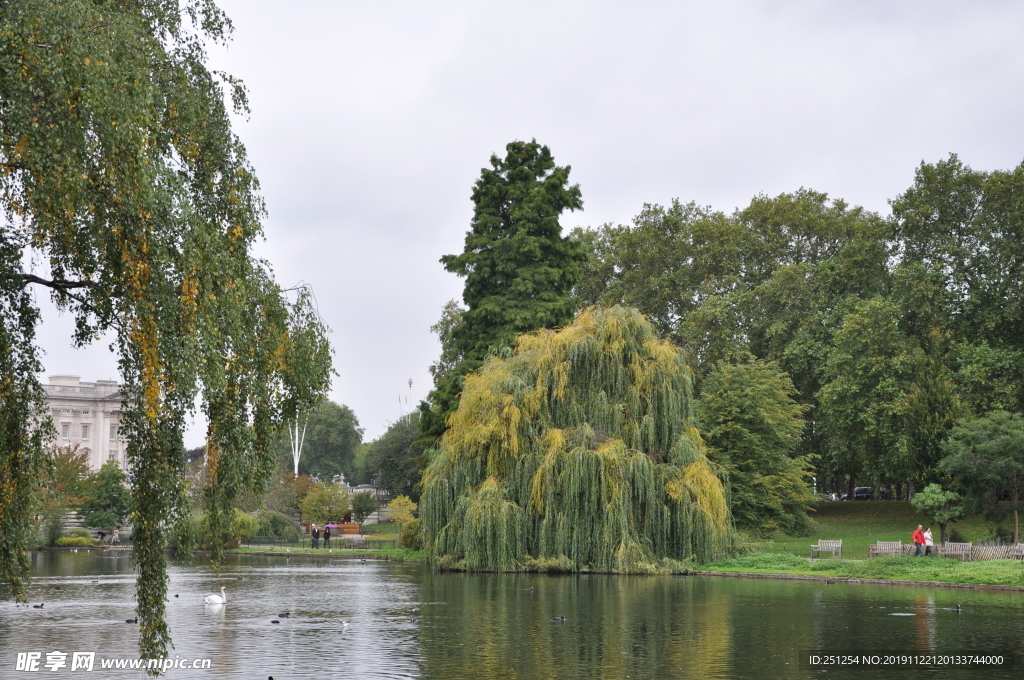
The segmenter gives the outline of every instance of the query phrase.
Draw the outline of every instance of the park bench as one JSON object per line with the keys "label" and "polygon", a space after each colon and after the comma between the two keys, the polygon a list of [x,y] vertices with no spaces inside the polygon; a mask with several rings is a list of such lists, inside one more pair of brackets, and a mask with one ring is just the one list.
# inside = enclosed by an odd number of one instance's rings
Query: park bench
{"label": "park bench", "polygon": [[1024,543],[1018,543],[1008,547],[1007,558],[1012,559],[1024,559]]}
{"label": "park bench", "polygon": [[901,541],[878,541],[875,545],[869,546],[869,558],[884,556],[892,556],[894,557],[902,555],[902,545]]}
{"label": "park bench", "polygon": [[812,560],[816,554],[818,554],[829,552],[834,558],[838,552],[840,559],[842,556],[842,540],[823,540],[819,539],[818,544],[810,546]]}
{"label": "park bench", "polygon": [[956,557],[963,561],[969,561],[972,556],[972,543],[954,543],[948,542],[939,545],[938,552],[939,556],[945,556]]}

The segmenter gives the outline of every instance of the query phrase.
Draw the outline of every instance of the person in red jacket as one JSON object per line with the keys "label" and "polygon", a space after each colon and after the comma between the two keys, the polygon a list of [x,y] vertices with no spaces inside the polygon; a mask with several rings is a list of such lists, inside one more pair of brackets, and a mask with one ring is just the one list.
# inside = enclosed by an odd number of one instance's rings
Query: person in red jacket
{"label": "person in red jacket", "polygon": [[919,525],[912,535],[912,539],[916,547],[915,556],[923,556],[923,550],[926,540],[923,531],[922,532],[923,526]]}

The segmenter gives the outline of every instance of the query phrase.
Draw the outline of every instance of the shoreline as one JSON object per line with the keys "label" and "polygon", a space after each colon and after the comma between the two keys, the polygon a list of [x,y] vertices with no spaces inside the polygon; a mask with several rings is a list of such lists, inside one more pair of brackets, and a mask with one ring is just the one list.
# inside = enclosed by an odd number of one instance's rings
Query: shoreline
{"label": "shoreline", "polygon": [[770,573],[722,571],[698,570],[693,570],[692,575],[718,577],[781,580],[790,580],[879,585],[921,586],[947,588],[999,590],[1013,592],[1024,592],[1024,586],[989,584],[898,579],[873,578]]}

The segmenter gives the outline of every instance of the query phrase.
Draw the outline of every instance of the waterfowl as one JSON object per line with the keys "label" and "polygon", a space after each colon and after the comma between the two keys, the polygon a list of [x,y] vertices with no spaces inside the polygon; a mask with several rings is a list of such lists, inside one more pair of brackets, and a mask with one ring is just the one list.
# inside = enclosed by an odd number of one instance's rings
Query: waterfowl
{"label": "waterfowl", "polygon": [[563,622],[567,619],[563,616],[556,616],[552,618],[553,623],[554,622]]}
{"label": "waterfowl", "polygon": [[271,620],[270,624],[279,624],[280,622],[281,621],[274,619],[276,620]]}
{"label": "waterfowl", "polygon": [[42,609],[44,605],[45,604],[41,603],[37,605],[32,605],[32,607],[38,609]]}
{"label": "waterfowl", "polygon": [[210,595],[205,598],[204,601],[207,604],[226,604],[226,587],[221,587],[221,596],[215,595]]}
{"label": "waterfowl", "polygon": [[286,611],[285,612],[279,613],[278,616],[280,618],[286,618],[290,617],[290,612]]}
{"label": "waterfowl", "polygon": [[138,622],[138,618],[136,617],[131,619],[126,619],[125,622],[129,624],[134,624]]}

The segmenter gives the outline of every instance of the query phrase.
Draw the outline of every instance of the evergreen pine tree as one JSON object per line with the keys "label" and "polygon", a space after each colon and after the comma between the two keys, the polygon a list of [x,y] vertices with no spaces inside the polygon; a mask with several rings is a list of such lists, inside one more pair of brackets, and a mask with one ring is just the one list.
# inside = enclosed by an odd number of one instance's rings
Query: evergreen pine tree
{"label": "evergreen pine tree", "polygon": [[491,155],[491,169],[484,168],[473,189],[474,214],[462,254],[444,256],[441,260],[447,270],[466,278],[463,297],[467,308],[452,331],[452,343],[461,360],[451,371],[438,377],[429,404],[421,404],[421,444],[433,443],[446,429],[445,418],[457,408],[462,379],[469,372],[479,367],[490,352],[511,346],[517,334],[564,325],[571,320],[576,306],[569,294],[580,278],[586,254],[574,240],[563,237],[559,217],[563,211],[583,208],[579,185],[568,185],[570,166],[557,167],[549,148],[534,142],[514,141],[506,146],[506,158]]}

